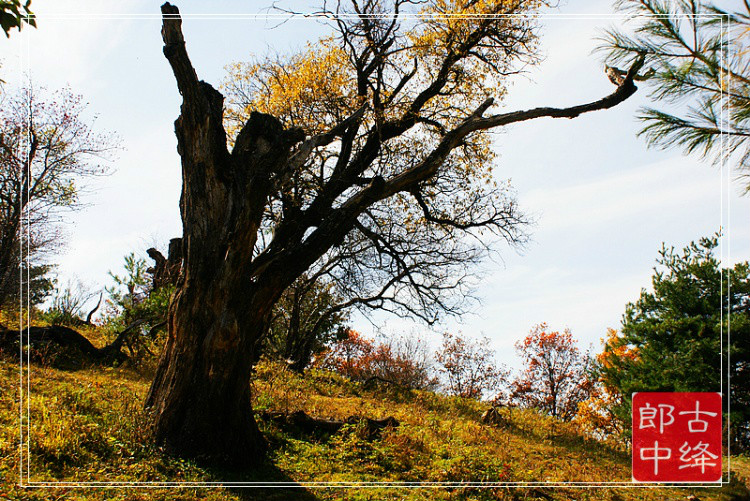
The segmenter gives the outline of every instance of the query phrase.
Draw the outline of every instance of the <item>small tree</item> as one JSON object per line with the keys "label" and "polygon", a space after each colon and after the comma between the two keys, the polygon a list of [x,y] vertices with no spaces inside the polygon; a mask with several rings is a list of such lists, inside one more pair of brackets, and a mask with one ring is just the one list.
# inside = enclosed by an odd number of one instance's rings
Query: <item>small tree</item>
{"label": "small tree", "polygon": [[164,329],[169,302],[174,286],[169,284],[154,288],[153,273],[150,272],[145,259],[137,257],[133,252],[124,257],[124,275],[109,272],[114,284],[105,288],[110,298],[107,299],[108,315],[106,322],[112,332],[127,332],[128,336],[123,338],[123,344],[128,347],[132,359],[138,362],[147,354],[153,355],[149,347],[156,339],[158,333]]}
{"label": "small tree", "polygon": [[40,261],[59,246],[60,236],[57,225],[62,211],[80,207],[79,192],[81,181],[85,178],[106,173],[108,169],[99,162],[108,158],[116,145],[110,135],[96,133],[83,117],[86,104],[81,97],[64,88],[47,96],[38,89],[27,87],[12,95],[4,95],[0,109],[0,306],[19,293],[19,276],[43,278],[37,272],[47,269]]}
{"label": "small tree", "polygon": [[569,420],[575,416],[578,404],[589,397],[593,384],[588,374],[588,357],[581,354],[571,333],[567,328],[564,332],[550,331],[546,323],[541,323],[533,328],[523,340],[516,343],[517,352],[523,359],[524,369],[512,384],[512,398],[524,406],[539,409],[554,417]]}
{"label": "small tree", "polygon": [[446,388],[449,394],[467,398],[480,399],[487,394],[497,393],[509,372],[494,362],[495,352],[490,347],[490,338],[472,339],[461,335],[445,332],[443,336],[442,345],[435,355],[438,365],[438,372],[443,375],[446,381]]}
{"label": "small tree", "polygon": [[126,322],[131,322],[137,317],[139,308],[147,299],[151,290],[151,280],[147,271],[148,267],[145,259],[136,257],[134,253],[130,253],[124,257],[124,275],[117,275],[110,270],[109,274],[115,285],[105,288],[109,295],[108,303],[111,309]]}
{"label": "small tree", "polygon": [[[642,290],[638,300],[627,305],[622,322],[622,335],[611,339],[607,355],[598,368],[605,383],[621,394],[621,402],[612,409],[623,423],[629,424],[632,393],[642,391],[725,391],[725,409],[731,408],[732,438],[735,446],[750,448],[750,266],[747,262],[737,263],[731,268],[722,268],[713,253],[718,244],[718,235],[691,243],[680,252],[671,247],[662,246],[652,280],[652,290]],[[722,362],[722,332],[726,333],[731,328],[731,342],[727,347],[731,353],[731,365],[727,368],[732,386],[727,392],[720,379]]]}
{"label": "small tree", "polygon": [[[642,133],[650,144],[662,147],[682,147],[686,153],[697,152],[704,156],[714,153],[719,161],[725,151],[741,153],[740,168],[746,172],[750,167],[750,150],[747,142],[750,132],[750,61],[748,57],[748,35],[750,27],[750,3],[745,2],[743,11],[732,13],[721,10],[712,4],[699,1],[666,0],[620,0],[616,4],[622,11],[633,15],[634,35],[611,29],[604,38],[609,64],[625,63],[644,56],[649,83],[654,88],[650,96],[662,105],[661,109],[647,108],[641,110],[639,117],[645,124]],[[618,69],[609,68],[613,79],[621,78]],[[745,192],[750,190],[748,181]],[[687,107],[681,104],[687,100]]]}

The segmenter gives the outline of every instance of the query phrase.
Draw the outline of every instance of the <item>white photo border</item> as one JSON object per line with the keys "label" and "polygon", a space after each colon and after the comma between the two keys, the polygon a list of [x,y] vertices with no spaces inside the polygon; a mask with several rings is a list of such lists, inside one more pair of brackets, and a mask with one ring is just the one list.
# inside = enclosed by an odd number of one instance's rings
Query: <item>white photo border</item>
{"label": "white photo border", "polygon": [[[202,488],[212,487],[283,488],[465,488],[651,488],[718,488],[729,484],[731,463],[729,402],[727,398],[726,421],[727,455],[721,482],[709,483],[635,483],[631,481],[599,482],[440,482],[354,482],[350,481],[332,482],[223,482],[219,481],[201,482],[181,482],[159,481],[144,482],[98,481],[82,482],[60,481],[31,481],[30,443],[31,416],[30,311],[30,292],[27,286],[24,309],[24,267],[21,265],[19,275],[20,284],[19,305],[19,441],[18,447],[19,465],[18,487],[25,488]],[[720,249],[722,256],[730,257],[730,197],[724,195],[730,193],[731,167],[728,162],[731,155],[726,135],[722,132],[720,136],[721,153],[720,168],[720,225],[722,229]],[[180,14],[183,19],[249,19],[257,20],[302,18],[312,20],[351,16],[314,13],[300,14],[239,14]],[[613,20],[633,19],[633,16],[610,14],[548,14],[517,14],[474,16],[452,15],[458,17],[525,17],[573,20],[590,19]],[[730,390],[730,364],[731,318],[727,317],[726,344],[724,337],[724,291],[722,290],[720,340],[722,357],[726,357],[726,381],[724,381],[724,363],[720,368],[722,393]],[[81,14],[53,15],[33,18],[76,20],[109,19],[162,19],[162,14]],[[731,28],[731,19],[722,14],[677,15],[681,18],[719,18],[722,46],[727,47],[721,54],[721,61],[729,59],[726,37]],[[30,77],[30,26],[21,35],[20,53],[22,80]],[[29,219],[22,214],[20,250],[29,259]],[[730,120],[730,105],[722,87],[720,95],[722,115],[725,120]],[[405,18],[424,18],[422,14],[399,14]],[[728,306],[731,296],[727,280],[726,301]],[[24,333],[29,346],[24,356]],[[29,270],[26,266],[26,283],[29,283]],[[21,141],[18,149],[29,146]],[[637,17],[659,17],[652,15],[638,15]],[[725,79],[731,86],[731,74]],[[724,278],[722,270],[721,283],[724,289]],[[388,13],[380,17],[391,17]],[[25,16],[26,22],[32,16]]]}

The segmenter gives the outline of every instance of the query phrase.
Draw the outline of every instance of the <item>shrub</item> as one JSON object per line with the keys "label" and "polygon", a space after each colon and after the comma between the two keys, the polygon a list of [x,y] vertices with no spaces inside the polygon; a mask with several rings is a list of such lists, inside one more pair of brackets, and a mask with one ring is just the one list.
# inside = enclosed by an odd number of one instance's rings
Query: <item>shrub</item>
{"label": "shrub", "polygon": [[436,353],[436,359],[439,365],[438,371],[446,378],[446,388],[449,394],[467,398],[481,399],[486,393],[494,393],[496,399],[504,380],[510,374],[504,367],[496,365],[494,361],[495,352],[489,346],[491,341],[485,337],[477,340],[449,333],[444,333],[442,345]]}
{"label": "shrub", "polygon": [[361,335],[356,331],[348,329],[343,338],[333,343],[316,363],[317,367],[335,371],[354,380],[379,379],[412,389],[431,389],[437,387],[437,381],[432,372],[426,345],[421,339],[413,337],[397,337],[378,343]]}

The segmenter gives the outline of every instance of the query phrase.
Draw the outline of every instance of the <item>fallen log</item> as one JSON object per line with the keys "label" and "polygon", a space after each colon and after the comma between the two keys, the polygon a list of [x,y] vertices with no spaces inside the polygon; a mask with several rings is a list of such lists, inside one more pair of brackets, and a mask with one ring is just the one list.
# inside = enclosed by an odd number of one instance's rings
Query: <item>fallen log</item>
{"label": "fallen log", "polygon": [[7,330],[0,331],[0,345],[4,348],[18,347],[19,343],[24,346],[31,344],[37,346],[45,344],[53,343],[65,348],[71,348],[76,350],[87,357],[98,358],[103,357],[102,350],[94,346],[88,339],[76,331],[67,327],[59,326],[47,326],[45,327],[30,327],[21,331],[15,330]]}
{"label": "fallen log", "polygon": [[398,388],[406,388],[405,386],[395,381],[375,375],[369,377],[363,381],[363,385],[366,389],[375,386],[375,383],[381,383],[388,384],[394,386]]}
{"label": "fallen log", "polygon": [[[0,330],[0,348],[11,353],[18,353],[19,346],[32,346],[38,350],[54,344],[65,350],[71,351],[89,361],[105,363],[125,362],[129,357],[120,350],[127,336],[136,327],[142,324],[142,321],[136,321],[129,325],[118,334],[113,342],[102,348],[97,348],[84,336],[78,332],[68,327],[55,325],[41,327],[33,326],[21,331],[5,329]],[[64,357],[67,363],[73,362],[72,357]]]}
{"label": "fallen log", "polygon": [[346,424],[363,424],[362,430],[364,437],[370,440],[379,438],[381,431],[388,427],[398,427],[400,424],[398,420],[391,416],[381,419],[375,419],[358,416],[351,416],[345,420],[332,420],[313,417],[301,410],[290,413],[275,411],[262,411],[257,414],[262,419],[282,425],[294,426],[301,431],[309,434],[321,431],[332,434],[337,432]]}

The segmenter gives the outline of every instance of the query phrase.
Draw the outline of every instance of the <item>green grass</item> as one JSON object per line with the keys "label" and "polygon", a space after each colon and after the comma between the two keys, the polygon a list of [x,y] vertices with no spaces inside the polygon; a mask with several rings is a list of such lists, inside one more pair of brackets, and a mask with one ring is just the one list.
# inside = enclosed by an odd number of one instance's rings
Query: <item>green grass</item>
{"label": "green grass", "polygon": [[[337,433],[308,435],[296,430],[261,420],[260,425],[270,444],[269,464],[255,472],[216,471],[167,455],[150,444],[148,421],[140,406],[148,389],[150,375],[125,368],[90,367],[72,372],[32,364],[30,374],[30,480],[52,482],[248,481],[341,482],[446,482],[519,481],[523,482],[626,481],[630,480],[630,457],[581,436],[573,426],[527,410],[505,411],[508,425],[501,428],[479,424],[485,403],[387,387],[369,389],[330,373],[313,371],[301,377],[270,363],[260,365],[254,384],[255,409],[283,411],[303,410],[316,417],[343,418],[353,415],[380,418],[393,415],[402,425],[385,431],[379,439],[367,440],[358,425],[347,425]],[[703,500],[747,499],[747,489],[738,481],[721,489],[686,489],[464,488],[324,488],[294,489],[184,488],[176,489],[50,488],[22,489],[16,486],[18,479],[19,372],[17,362],[0,357],[0,499],[122,499],[243,500],[247,499],[396,500],[485,500],[506,499],[605,500],[609,501],[683,499],[692,494]],[[750,459],[734,456],[731,461],[738,478],[750,478]]]}

